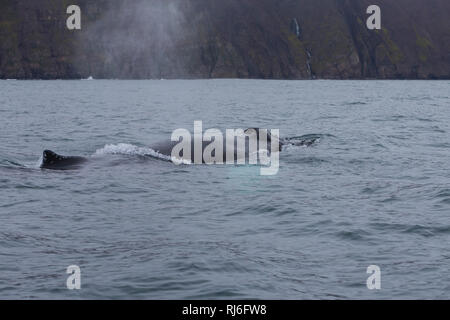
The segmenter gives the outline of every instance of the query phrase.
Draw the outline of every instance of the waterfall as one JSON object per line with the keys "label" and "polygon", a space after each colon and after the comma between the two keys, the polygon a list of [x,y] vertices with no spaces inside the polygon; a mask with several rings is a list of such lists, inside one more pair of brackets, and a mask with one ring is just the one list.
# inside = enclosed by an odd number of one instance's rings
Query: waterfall
{"label": "waterfall", "polygon": [[300,25],[297,19],[298,18],[291,19],[291,23],[290,28],[292,33],[296,35],[296,36],[302,43],[305,49],[306,59],[306,63],[308,75],[310,79],[314,79],[315,78],[313,74],[311,64],[312,54],[310,49],[303,44],[303,33]]}
{"label": "waterfall", "polygon": [[300,26],[297,19],[295,17],[291,22],[291,32],[295,34],[299,40],[301,40],[302,34]]}

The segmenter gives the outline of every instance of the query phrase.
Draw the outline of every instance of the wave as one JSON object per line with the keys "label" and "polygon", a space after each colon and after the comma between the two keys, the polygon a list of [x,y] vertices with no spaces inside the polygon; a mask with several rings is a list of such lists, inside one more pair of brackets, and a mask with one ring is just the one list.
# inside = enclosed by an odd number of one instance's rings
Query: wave
{"label": "wave", "polygon": [[40,168],[42,161],[42,155],[37,162],[31,163],[21,163],[17,161],[5,159],[0,159],[0,169],[5,170],[32,170]]}
{"label": "wave", "polygon": [[13,161],[5,159],[1,159],[3,160],[0,160],[0,165],[5,166],[15,166],[20,167],[24,166],[23,164]]}

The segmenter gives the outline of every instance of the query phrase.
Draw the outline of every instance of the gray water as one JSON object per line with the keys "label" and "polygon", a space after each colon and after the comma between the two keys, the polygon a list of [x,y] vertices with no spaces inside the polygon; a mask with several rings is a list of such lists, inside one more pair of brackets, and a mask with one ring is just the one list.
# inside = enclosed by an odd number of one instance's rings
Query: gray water
{"label": "gray water", "polygon": [[[0,298],[85,299],[89,298],[140,299],[309,299],[450,298],[450,161],[450,110],[449,81],[256,81],[234,80],[184,81],[0,81]],[[320,138],[312,146],[287,148],[280,155],[280,170],[276,176],[260,176],[259,166],[201,165],[175,165],[171,162],[147,156],[153,143],[168,140],[174,129],[183,128],[193,131],[193,120],[202,120],[204,128],[240,128],[257,127],[280,130],[282,137],[313,135]],[[87,156],[93,160],[80,170],[54,171],[38,169],[43,149],[51,149],[61,154]],[[70,264],[81,267],[81,290],[68,290],[66,269]],[[378,265],[381,269],[381,290],[367,290],[368,265]]]}

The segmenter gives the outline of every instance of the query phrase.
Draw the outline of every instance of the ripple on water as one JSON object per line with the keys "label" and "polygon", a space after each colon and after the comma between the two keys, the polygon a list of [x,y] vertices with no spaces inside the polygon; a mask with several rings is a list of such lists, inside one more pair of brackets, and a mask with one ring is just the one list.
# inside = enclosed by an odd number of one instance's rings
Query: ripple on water
{"label": "ripple on water", "polygon": [[383,232],[392,232],[399,233],[397,232],[408,234],[415,234],[426,237],[430,237],[439,235],[444,234],[450,234],[450,225],[428,226],[421,225],[417,224],[411,224],[389,223],[370,223],[369,225],[370,227]]}
{"label": "ripple on water", "polygon": [[340,231],[334,234],[339,238],[345,240],[355,241],[359,242],[360,241],[369,241],[371,238],[371,233],[366,230],[360,229],[357,229],[353,230],[346,230]]}
{"label": "ripple on water", "polygon": [[449,188],[445,188],[440,190],[436,193],[435,194],[433,198],[437,200],[441,203],[448,204],[450,204],[450,190]]}
{"label": "ripple on water", "polygon": [[11,202],[3,204],[0,205],[0,208],[11,208],[18,205],[28,204],[33,203],[40,202],[40,200],[38,199],[29,199],[31,200],[27,200],[21,201]]}

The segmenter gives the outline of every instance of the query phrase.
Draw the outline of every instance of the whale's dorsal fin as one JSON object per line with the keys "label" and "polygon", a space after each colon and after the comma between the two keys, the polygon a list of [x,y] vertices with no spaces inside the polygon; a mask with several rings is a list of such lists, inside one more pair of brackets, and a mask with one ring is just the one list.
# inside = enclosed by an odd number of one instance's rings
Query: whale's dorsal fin
{"label": "whale's dorsal fin", "polygon": [[87,161],[87,159],[82,157],[76,156],[65,156],[59,155],[54,152],[50,150],[45,150],[43,153],[41,168],[50,169],[56,169],[60,170],[73,169],[79,168],[79,165]]}
{"label": "whale's dorsal fin", "polygon": [[44,150],[43,153],[43,159],[42,164],[44,165],[49,164],[53,164],[56,162],[64,159],[64,157],[59,155],[54,152],[50,150]]}

